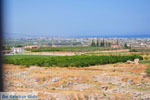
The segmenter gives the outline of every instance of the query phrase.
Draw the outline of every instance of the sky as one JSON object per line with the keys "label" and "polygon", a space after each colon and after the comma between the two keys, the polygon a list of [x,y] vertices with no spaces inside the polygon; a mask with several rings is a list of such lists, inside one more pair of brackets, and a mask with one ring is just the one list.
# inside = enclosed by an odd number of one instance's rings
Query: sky
{"label": "sky", "polygon": [[88,36],[115,35],[127,35],[150,34],[150,0],[4,0],[4,26],[5,28],[4,33],[8,35],[9,34],[37,35],[42,34],[46,36],[82,36]]}

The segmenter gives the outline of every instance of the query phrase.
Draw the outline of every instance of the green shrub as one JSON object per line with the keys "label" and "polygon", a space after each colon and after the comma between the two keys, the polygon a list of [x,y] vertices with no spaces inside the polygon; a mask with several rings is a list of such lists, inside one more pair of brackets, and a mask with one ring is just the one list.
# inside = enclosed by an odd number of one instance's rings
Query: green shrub
{"label": "green shrub", "polygon": [[144,48],[139,48],[135,49],[131,49],[130,52],[150,52],[150,49]]}
{"label": "green shrub", "polygon": [[138,52],[138,50],[136,49],[131,49],[130,52]]}
{"label": "green shrub", "polygon": [[144,57],[144,60],[147,60],[145,61],[149,60],[149,57]]}
{"label": "green shrub", "polygon": [[150,68],[149,66],[146,70],[147,76],[150,76]]}

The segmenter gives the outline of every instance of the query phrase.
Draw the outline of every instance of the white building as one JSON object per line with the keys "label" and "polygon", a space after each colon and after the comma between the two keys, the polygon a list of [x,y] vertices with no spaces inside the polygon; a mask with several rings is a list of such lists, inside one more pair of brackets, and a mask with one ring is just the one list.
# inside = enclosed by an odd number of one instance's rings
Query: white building
{"label": "white building", "polygon": [[13,47],[11,50],[12,50],[14,54],[18,53],[25,52],[24,48],[18,48],[20,47],[16,48]]}

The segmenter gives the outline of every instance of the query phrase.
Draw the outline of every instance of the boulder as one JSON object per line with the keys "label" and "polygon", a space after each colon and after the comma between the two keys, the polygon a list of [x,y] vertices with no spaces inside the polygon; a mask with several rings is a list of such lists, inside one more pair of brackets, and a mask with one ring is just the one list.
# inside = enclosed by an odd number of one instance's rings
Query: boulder
{"label": "boulder", "polygon": [[134,82],[131,78],[129,81],[128,79],[128,84],[131,85],[135,84],[134,83]]}
{"label": "boulder", "polygon": [[134,59],[134,63],[135,65],[139,65],[139,59]]}
{"label": "boulder", "polygon": [[128,59],[126,63],[129,64],[134,64],[134,62],[129,60]]}
{"label": "boulder", "polygon": [[127,63],[128,64],[132,64],[139,65],[139,59],[134,59],[134,61],[127,60],[126,64]]}
{"label": "boulder", "polygon": [[139,92],[136,92],[135,95],[135,97],[141,96],[143,94]]}
{"label": "boulder", "polygon": [[62,79],[59,77],[54,77],[56,78],[52,78],[51,81],[53,83],[58,81]]}
{"label": "boulder", "polygon": [[108,89],[108,86],[103,86],[105,85],[101,86],[101,89],[105,91]]}
{"label": "boulder", "polygon": [[66,85],[67,87],[72,85],[73,84],[72,81],[70,81],[66,83]]}
{"label": "boulder", "polygon": [[62,88],[65,88],[65,86],[63,85],[59,86]]}

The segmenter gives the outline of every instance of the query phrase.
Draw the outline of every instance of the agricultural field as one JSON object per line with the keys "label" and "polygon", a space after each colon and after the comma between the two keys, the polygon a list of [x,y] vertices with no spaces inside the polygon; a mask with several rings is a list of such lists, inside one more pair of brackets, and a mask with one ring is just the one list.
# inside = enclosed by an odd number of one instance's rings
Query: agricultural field
{"label": "agricultural field", "polygon": [[63,51],[76,52],[83,52],[96,51],[110,50],[117,50],[115,48],[107,47],[92,47],[86,46],[88,47],[51,47],[47,48],[33,49],[26,49],[27,51],[36,52],[46,52],[59,51]]}
{"label": "agricultural field", "polygon": [[28,67],[32,65],[44,66],[49,67],[86,67],[95,65],[110,64],[116,63],[119,62],[127,62],[125,61],[130,60],[132,61],[137,58],[139,58],[141,60],[143,59],[142,56],[136,55],[106,55],[108,56],[104,55],[100,56],[94,55],[88,56],[90,55],[83,55],[67,56],[56,56],[40,55],[8,55],[10,56],[5,56],[4,59],[4,63],[8,64],[23,65],[27,66]]}
{"label": "agricultural field", "polygon": [[116,50],[112,51],[108,51],[94,52],[89,52],[84,54],[91,55],[117,55],[121,54],[119,55],[124,54],[129,54],[129,51],[127,50]]}

